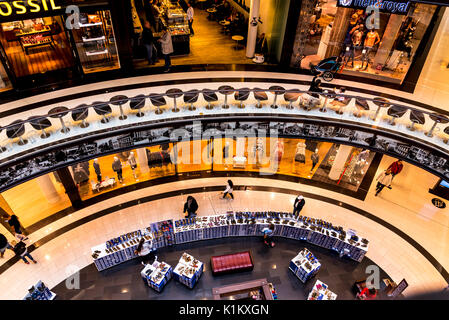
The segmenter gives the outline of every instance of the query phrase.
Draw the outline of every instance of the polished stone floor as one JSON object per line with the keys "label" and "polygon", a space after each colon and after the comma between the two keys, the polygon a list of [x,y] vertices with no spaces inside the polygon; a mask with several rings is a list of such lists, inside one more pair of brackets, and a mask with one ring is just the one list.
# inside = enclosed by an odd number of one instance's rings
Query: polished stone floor
{"label": "polished stone floor", "polygon": [[[130,261],[99,273],[92,263],[80,271],[80,290],[67,290],[65,280],[51,290],[56,293],[59,300],[91,300],[95,299],[108,300],[140,300],[144,299],[175,300],[207,300],[212,299],[212,288],[257,279],[265,278],[275,286],[279,300],[305,300],[316,280],[320,280],[328,285],[330,290],[336,293],[338,300],[344,299],[349,300],[356,298],[351,289],[355,281],[366,278],[365,270],[368,265],[376,265],[369,259],[365,257],[360,263],[347,259],[341,259],[335,252],[303,242],[282,238],[276,239],[276,246],[271,249],[263,245],[260,238],[252,237],[242,237],[238,238],[227,238],[190,243],[162,249],[157,253],[159,261],[164,261],[174,267],[183,252],[187,252],[204,263],[205,270],[196,286],[192,290],[171,278],[162,292],[158,293],[144,284],[140,276],[140,272],[143,267],[137,259]],[[227,254],[250,249],[253,259],[254,271],[218,276],[212,276],[210,269],[210,257],[214,255]],[[288,269],[289,262],[302,248],[307,248],[315,255],[322,265],[317,275],[304,284]],[[380,267],[380,281],[389,277]]]}

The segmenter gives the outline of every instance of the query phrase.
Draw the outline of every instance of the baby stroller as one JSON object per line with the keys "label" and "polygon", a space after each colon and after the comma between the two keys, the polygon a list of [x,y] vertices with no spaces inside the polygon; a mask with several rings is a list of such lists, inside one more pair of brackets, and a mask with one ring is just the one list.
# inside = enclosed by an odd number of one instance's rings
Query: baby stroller
{"label": "baby stroller", "polygon": [[325,81],[329,82],[333,80],[334,76],[335,73],[339,71],[342,65],[341,63],[343,58],[335,56],[325,59],[321,61],[316,65],[310,64],[310,68],[313,75],[317,76],[321,76]]}

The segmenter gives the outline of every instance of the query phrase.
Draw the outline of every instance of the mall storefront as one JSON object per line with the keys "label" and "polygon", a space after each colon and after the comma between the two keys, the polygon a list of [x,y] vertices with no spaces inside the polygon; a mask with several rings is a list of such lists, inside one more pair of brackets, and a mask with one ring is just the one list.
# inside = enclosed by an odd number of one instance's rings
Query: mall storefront
{"label": "mall storefront", "polygon": [[[0,92],[15,88],[20,90],[39,87],[44,87],[58,82],[62,79],[71,80],[95,73],[118,70],[122,67],[119,56],[118,43],[119,38],[116,34],[116,24],[121,24],[120,15],[112,13],[121,6],[117,0],[112,8],[112,1],[48,0],[40,1],[0,1],[0,55],[1,59],[0,72]],[[77,5],[75,9],[69,5]],[[79,14],[72,10],[78,10]]]}
{"label": "mall storefront", "polygon": [[[146,8],[139,5],[140,1],[82,0],[38,0],[32,1],[0,1],[0,93],[13,89],[24,90],[50,87],[57,88],[59,83],[69,81],[71,85],[141,74],[135,71],[143,68],[135,61],[143,58],[143,50],[139,46],[139,33],[142,29],[141,20],[153,18]],[[308,0],[292,0],[282,4],[277,0],[260,3],[261,16],[265,19],[259,26],[259,35],[265,34],[273,63],[296,69],[300,66],[306,70],[310,64],[332,56],[342,56],[345,62],[342,74],[351,79],[379,80],[381,85],[391,83],[399,89],[406,84],[416,82],[442,15],[444,7],[424,3],[393,1],[399,3],[405,3],[402,11],[397,10],[393,13],[386,8],[380,10],[379,21],[371,31],[358,27],[369,19],[359,2],[354,1],[350,7],[344,7],[335,0],[324,1]],[[186,56],[174,65],[201,64],[201,59],[195,60],[194,54],[189,53],[189,36],[184,14],[180,14],[182,22],[174,19],[169,27],[174,33],[175,49]],[[76,5],[80,10],[79,25],[74,27],[69,5]],[[231,64],[255,64],[241,52],[242,59],[237,59]],[[230,63],[217,57],[215,64]],[[197,16],[206,11],[196,8]],[[284,18],[275,14],[282,11]],[[246,22],[248,17],[242,15]],[[194,37],[205,37],[201,34]]]}
{"label": "mall storefront", "polygon": [[298,2],[298,15],[292,55],[289,62],[291,67],[309,69],[323,59],[334,57],[341,57],[343,61],[343,68],[339,71],[348,78],[355,77],[373,81],[396,84],[396,88],[402,89],[412,82],[416,83],[428,50],[431,44],[444,8],[436,5],[403,0],[387,1],[381,2],[378,15],[368,7],[374,1],[316,0],[303,0]]}

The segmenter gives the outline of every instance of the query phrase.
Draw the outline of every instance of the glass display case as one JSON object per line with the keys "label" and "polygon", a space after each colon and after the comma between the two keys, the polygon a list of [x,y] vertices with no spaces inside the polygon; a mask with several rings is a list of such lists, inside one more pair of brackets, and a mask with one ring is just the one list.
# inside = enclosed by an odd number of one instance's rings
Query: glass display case
{"label": "glass display case", "polygon": [[73,33],[77,51],[79,55],[80,61],[84,72],[88,73],[116,69],[120,68],[119,58],[118,57],[115,38],[109,10],[105,10],[103,11],[97,11],[93,13],[81,13],[80,18],[79,29],[73,29]]}
{"label": "glass display case", "polygon": [[172,36],[172,40],[174,52],[173,55],[182,55],[190,53],[190,33],[187,19],[187,15],[183,9],[176,3],[173,3],[169,1],[165,1],[161,7],[164,12],[160,17],[161,22],[164,26],[168,28]]}

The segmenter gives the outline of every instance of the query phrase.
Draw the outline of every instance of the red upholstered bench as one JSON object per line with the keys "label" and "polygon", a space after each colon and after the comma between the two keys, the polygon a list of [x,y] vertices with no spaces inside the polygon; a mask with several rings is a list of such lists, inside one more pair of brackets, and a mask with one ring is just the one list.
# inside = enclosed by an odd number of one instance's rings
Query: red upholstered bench
{"label": "red upholstered bench", "polygon": [[213,275],[218,275],[228,273],[240,272],[245,271],[249,271],[253,270],[254,266],[253,264],[251,255],[249,251],[241,252],[232,254],[217,256],[211,256],[211,267]]}

